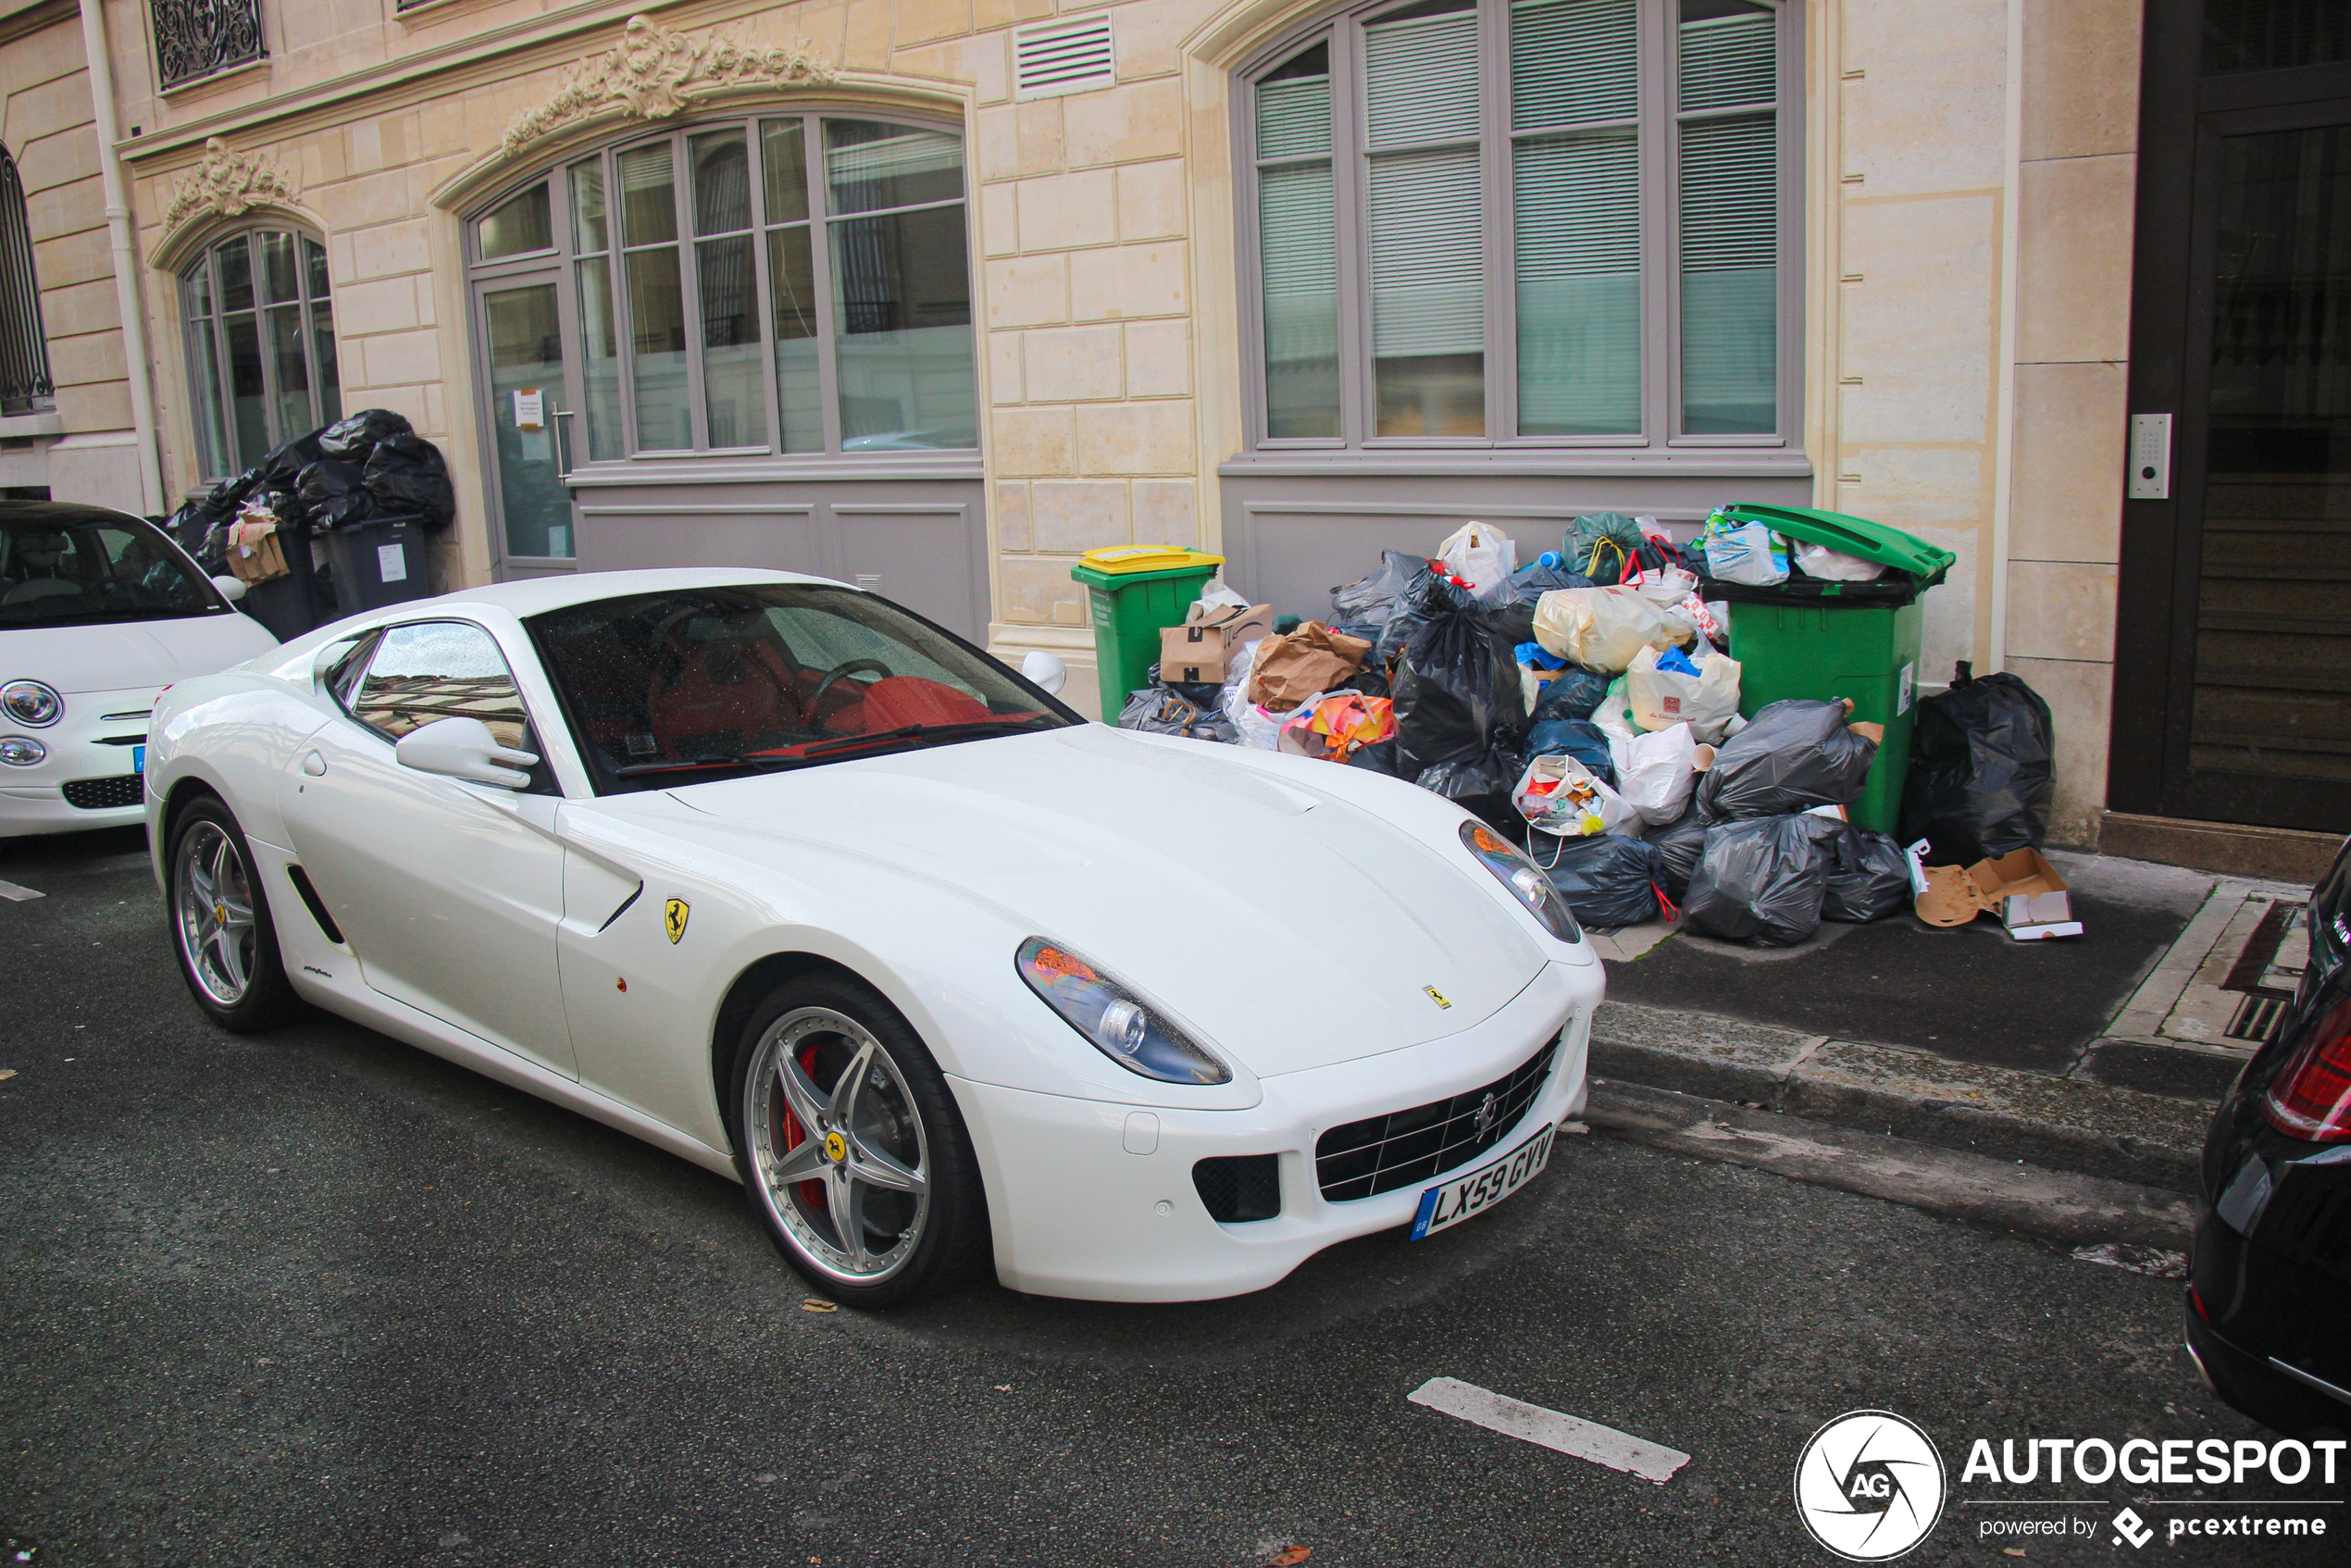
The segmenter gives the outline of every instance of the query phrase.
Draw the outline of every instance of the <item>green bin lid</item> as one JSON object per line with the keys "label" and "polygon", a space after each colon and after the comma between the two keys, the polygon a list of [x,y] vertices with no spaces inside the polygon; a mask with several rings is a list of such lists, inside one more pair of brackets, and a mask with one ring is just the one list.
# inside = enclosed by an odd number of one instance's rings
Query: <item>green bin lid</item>
{"label": "green bin lid", "polygon": [[1958,556],[1901,530],[1866,518],[1816,509],[1744,503],[1721,507],[1718,514],[1735,521],[1760,523],[1785,536],[1824,546],[1912,574],[1921,589],[1940,584]]}

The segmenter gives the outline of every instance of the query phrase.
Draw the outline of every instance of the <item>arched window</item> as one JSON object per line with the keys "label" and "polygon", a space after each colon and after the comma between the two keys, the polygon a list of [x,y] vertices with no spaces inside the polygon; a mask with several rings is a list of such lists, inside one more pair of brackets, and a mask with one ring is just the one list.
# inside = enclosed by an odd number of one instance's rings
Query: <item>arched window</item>
{"label": "arched window", "polygon": [[227,478],[255,465],[275,446],[342,417],[326,253],[317,239],[283,229],[253,229],[217,241],[180,275],[195,433],[205,479]]}
{"label": "arched window", "polygon": [[1766,0],[1410,0],[1352,12],[1282,47],[1251,71],[1244,142],[1256,265],[1257,442],[1295,448],[1785,445],[1794,430],[1792,330],[1797,204],[1796,6]]}
{"label": "arched window", "polygon": [[17,166],[5,147],[0,147],[0,415],[21,415],[48,406],[54,394],[24,194]]}

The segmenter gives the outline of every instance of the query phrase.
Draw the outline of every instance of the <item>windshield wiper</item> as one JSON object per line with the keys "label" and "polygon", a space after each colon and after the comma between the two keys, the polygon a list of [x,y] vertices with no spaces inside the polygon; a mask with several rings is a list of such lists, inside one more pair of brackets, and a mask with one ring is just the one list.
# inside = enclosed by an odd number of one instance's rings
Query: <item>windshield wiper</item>
{"label": "windshield wiper", "polygon": [[787,766],[800,761],[798,757],[732,753],[708,753],[687,757],[617,766],[613,771],[616,778],[631,778],[657,773],[702,768],[734,766],[751,768]]}
{"label": "windshield wiper", "polygon": [[847,737],[811,745],[796,753],[800,758],[812,758],[846,750],[908,740],[926,740],[974,736],[994,731],[1029,728],[1037,722],[1034,716],[944,724],[912,724],[863,735]]}

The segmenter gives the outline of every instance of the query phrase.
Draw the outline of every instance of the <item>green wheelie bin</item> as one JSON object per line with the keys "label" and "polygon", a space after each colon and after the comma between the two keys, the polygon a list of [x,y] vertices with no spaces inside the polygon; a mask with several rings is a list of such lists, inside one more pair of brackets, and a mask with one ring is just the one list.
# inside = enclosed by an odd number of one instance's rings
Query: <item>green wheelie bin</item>
{"label": "green wheelie bin", "polygon": [[1187,611],[1225,560],[1224,556],[1171,546],[1144,545],[1100,548],[1087,553],[1071,571],[1072,579],[1088,589],[1089,616],[1095,635],[1102,720],[1114,725],[1131,692],[1146,685],[1150,669],[1159,659],[1162,628],[1183,624]]}
{"label": "green wheelie bin", "polygon": [[1958,557],[1901,530],[1863,518],[1809,508],[1743,504],[1722,508],[1719,515],[1735,523],[1760,523],[1788,540],[1816,543],[1893,568],[1887,579],[1873,582],[1812,582],[1754,588],[1707,581],[1706,591],[1729,598],[1731,653],[1741,665],[1740,712],[1748,717],[1771,703],[1790,698],[1852,699],[1853,719],[1883,725],[1885,732],[1862,796],[1847,809],[1856,825],[1891,834],[1897,828],[1914,723],[1923,614],[1918,596],[1941,581]]}

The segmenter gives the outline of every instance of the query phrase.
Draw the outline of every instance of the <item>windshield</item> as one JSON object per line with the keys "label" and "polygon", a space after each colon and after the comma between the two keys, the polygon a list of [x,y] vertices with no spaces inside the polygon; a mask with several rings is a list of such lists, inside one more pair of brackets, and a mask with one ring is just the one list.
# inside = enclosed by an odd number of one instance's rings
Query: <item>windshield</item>
{"label": "windshield", "polygon": [[1059,728],[1083,720],[976,649],[888,602],[848,588],[814,584],[761,584],[646,593],[595,602],[545,614],[527,622],[602,792],[669,788],[716,778],[824,764],[902,749]]}
{"label": "windshield", "polygon": [[154,527],[140,519],[61,510],[0,516],[0,628],[107,622],[235,613],[200,574]]}

